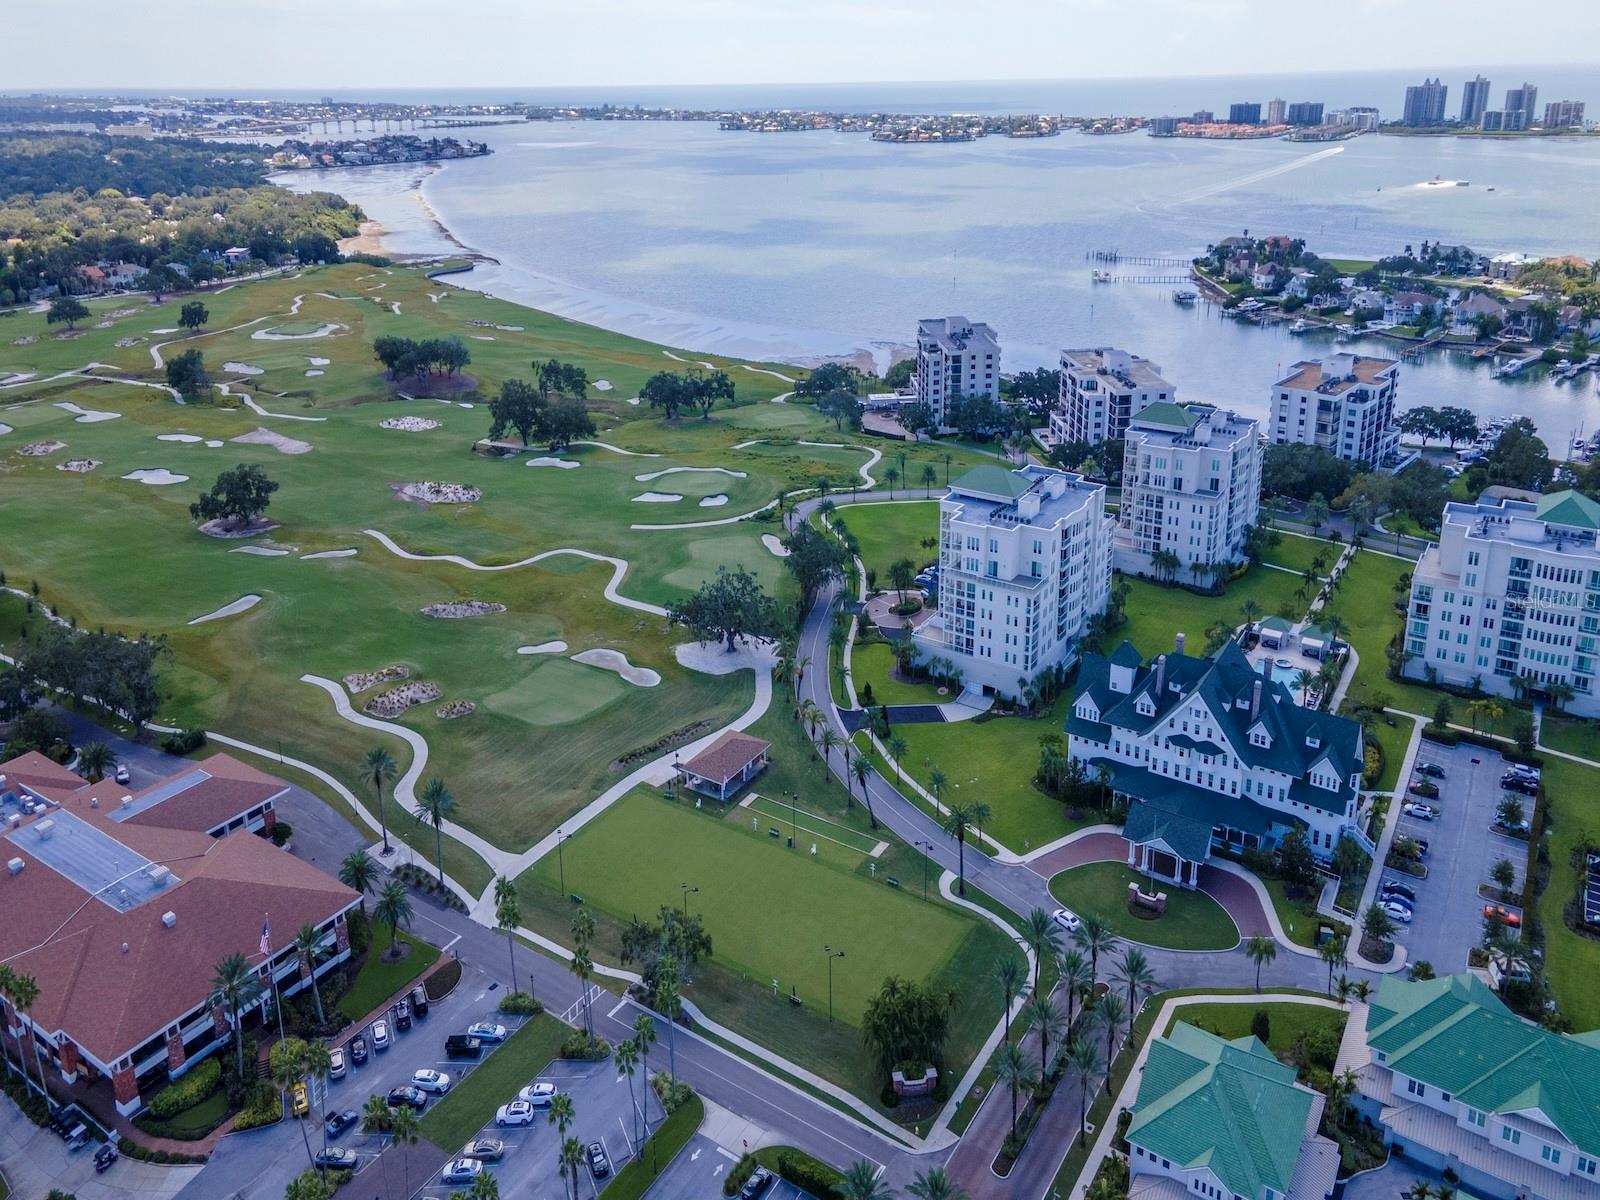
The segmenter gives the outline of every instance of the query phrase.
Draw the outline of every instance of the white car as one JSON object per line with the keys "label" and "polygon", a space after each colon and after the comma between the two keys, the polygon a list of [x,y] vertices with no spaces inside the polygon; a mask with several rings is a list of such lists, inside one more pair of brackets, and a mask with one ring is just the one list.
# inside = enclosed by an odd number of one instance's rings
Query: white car
{"label": "white car", "polygon": [[451,1084],[451,1077],[446,1073],[432,1069],[419,1069],[412,1077],[412,1085],[422,1091],[437,1095],[441,1095],[448,1091]]}
{"label": "white car", "polygon": [[558,1090],[555,1084],[548,1082],[535,1082],[520,1089],[517,1095],[517,1099],[528,1103],[536,1108],[548,1108],[556,1094]]}
{"label": "white car", "polygon": [[485,1022],[481,1022],[469,1026],[466,1032],[468,1036],[476,1037],[486,1043],[499,1043],[504,1041],[508,1035],[506,1027],[500,1024]]}
{"label": "white car", "polygon": [[115,769],[114,776],[115,782],[119,784],[129,784],[131,777],[128,766],[122,763],[118,763]]}
{"label": "white car", "polygon": [[1418,820],[1432,821],[1438,816],[1439,810],[1432,805],[1408,802],[1403,805],[1403,814]]}
{"label": "white car", "polygon": [[516,1126],[525,1126],[533,1123],[536,1118],[534,1106],[527,1101],[517,1100],[501,1106],[497,1111],[495,1119],[496,1124],[501,1127]]}
{"label": "white car", "polygon": [[342,1047],[335,1047],[329,1051],[329,1069],[328,1076],[331,1081],[344,1078],[347,1072],[347,1063],[345,1051]]}
{"label": "white car", "polygon": [[1378,907],[1392,920],[1401,924],[1410,924],[1413,919],[1413,912],[1409,907],[1391,900],[1379,901]]}
{"label": "white car", "polygon": [[1069,909],[1059,908],[1052,913],[1052,919],[1057,926],[1068,934],[1075,933],[1081,925],[1081,919]]}
{"label": "white car", "polygon": [[471,1184],[484,1170],[483,1162],[470,1158],[459,1158],[448,1163],[441,1174],[441,1182],[448,1185]]}

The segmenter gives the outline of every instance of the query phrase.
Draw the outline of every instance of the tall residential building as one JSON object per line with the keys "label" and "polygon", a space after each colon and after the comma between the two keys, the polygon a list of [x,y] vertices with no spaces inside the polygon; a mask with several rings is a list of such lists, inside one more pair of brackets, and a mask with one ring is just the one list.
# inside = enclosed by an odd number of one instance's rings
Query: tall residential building
{"label": "tall residential building", "polygon": [[938,612],[913,634],[920,656],[947,659],[960,669],[967,689],[1013,697],[1044,670],[1071,665],[1090,619],[1106,610],[1110,589],[1113,523],[1105,511],[1105,488],[1073,473],[1032,465],[1011,472],[999,466],[978,466],[956,480],[940,503]]}
{"label": "tall residential building", "polygon": [[1585,101],[1566,100],[1546,103],[1543,122],[1546,129],[1561,129],[1582,127],[1585,119]]}
{"label": "tall residential building", "polygon": [[1302,830],[1316,858],[1329,860],[1341,836],[1357,827],[1364,738],[1358,721],[1300,706],[1286,685],[1273,678],[1269,659],[1254,668],[1237,642],[1230,639],[1212,658],[1187,656],[1181,631],[1174,649],[1141,666],[1139,653],[1126,640],[1109,657],[1086,652],[1079,667],[1079,685],[1067,723],[1068,753],[1094,776],[1102,765],[1110,769],[1112,792],[1128,804],[1123,833],[1134,869],[1192,889],[1213,848],[1275,850],[1292,829]]}
{"label": "tall residential building", "polygon": [[1536,118],[1536,112],[1538,87],[1525,81],[1521,87],[1507,89],[1503,108],[1508,111],[1519,111],[1525,114],[1524,128],[1532,127]]}
{"label": "tall residential building", "polygon": [[1270,437],[1274,443],[1300,443],[1321,445],[1338,457],[1376,468],[1393,466],[1398,455],[1399,431],[1393,414],[1399,366],[1397,361],[1342,353],[1325,360],[1311,360],[1294,363],[1290,374],[1277,382],[1272,392]]}
{"label": "tall residential building", "polygon": [[1288,105],[1286,112],[1286,123],[1295,126],[1317,126],[1323,124],[1324,112],[1324,102],[1296,102]]}
{"label": "tall residential building", "polygon": [[1115,548],[1115,566],[1128,574],[1150,573],[1152,555],[1166,550],[1181,562],[1180,576],[1187,577],[1195,564],[1232,563],[1243,559],[1246,533],[1258,521],[1262,451],[1258,421],[1204,405],[1155,403],[1134,414],[1126,432],[1122,498]]}
{"label": "tall residential building", "polygon": [[1438,78],[1425,80],[1422,85],[1406,87],[1401,124],[1408,127],[1425,127],[1444,123],[1448,89]]}
{"label": "tall residential building", "polygon": [[1536,693],[1555,684],[1572,688],[1568,710],[1580,716],[1600,716],[1596,677],[1600,656],[1600,505],[1574,491],[1546,494],[1536,502],[1507,499],[1446,503],[1442,517],[1439,543],[1427,549],[1414,570],[1404,647],[1409,656],[1403,674],[1510,696],[1513,680],[1522,676]]}
{"label": "tall residential building", "polygon": [[1524,131],[1531,127],[1528,113],[1521,109],[1490,109],[1483,113],[1480,124],[1481,130],[1489,132],[1513,132]]}
{"label": "tall residential building", "polygon": [[1122,438],[1133,415],[1150,404],[1169,401],[1175,398],[1175,388],[1161,377],[1159,366],[1142,357],[1115,348],[1067,349],[1060,354],[1060,395],[1050,421],[1053,442],[1085,441],[1093,444]]}
{"label": "tall residential building", "polygon": [[1479,126],[1489,103],[1490,81],[1481,74],[1466,82],[1464,86],[1460,115],[1460,121],[1467,126]]}
{"label": "tall residential building", "polygon": [[916,400],[928,406],[939,429],[949,428],[949,403],[960,397],[984,396],[994,400],[999,400],[1000,348],[995,333],[987,324],[970,321],[961,316],[919,320],[917,341],[918,351],[914,386]]}
{"label": "tall residential building", "polygon": [[1231,103],[1229,111],[1228,124],[1245,124],[1254,125],[1260,123],[1262,108],[1259,102]]}
{"label": "tall residential building", "polygon": [[1271,125],[1281,125],[1285,123],[1286,111],[1286,102],[1280,98],[1275,98],[1268,102],[1266,110],[1266,124]]}

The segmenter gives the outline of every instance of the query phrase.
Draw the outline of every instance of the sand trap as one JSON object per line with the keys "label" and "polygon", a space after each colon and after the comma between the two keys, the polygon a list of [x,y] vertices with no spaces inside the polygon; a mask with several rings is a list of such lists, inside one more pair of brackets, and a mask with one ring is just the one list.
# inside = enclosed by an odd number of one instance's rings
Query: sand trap
{"label": "sand trap", "polygon": [[761,539],[764,546],[775,556],[782,558],[788,557],[790,552],[776,535],[768,533],[762,535]]}
{"label": "sand trap", "polygon": [[460,700],[452,700],[438,707],[435,711],[436,718],[447,720],[454,719],[469,715],[475,711],[475,705],[472,701]]}
{"label": "sand trap", "polygon": [[270,341],[293,340],[310,340],[326,337],[343,328],[341,324],[334,322],[326,322],[316,329],[302,333],[281,333],[271,329],[253,331],[251,335],[253,340]]}
{"label": "sand trap", "polygon": [[94,470],[102,464],[101,460],[83,459],[72,459],[57,465],[56,469],[68,472],[85,474]]}
{"label": "sand trap", "polygon": [[189,621],[188,625],[195,625],[239,614],[249,610],[261,601],[261,596],[254,594],[247,594],[239,599],[218,609]]}
{"label": "sand trap", "polygon": [[0,422],[0,436],[4,436],[13,432],[13,428],[10,426]]}
{"label": "sand trap", "polygon": [[598,379],[591,382],[594,389],[601,392],[606,392],[613,389],[613,385],[610,381],[603,379]]}
{"label": "sand trap", "polygon": [[705,508],[719,507],[727,504],[729,497],[725,494],[717,494],[702,498],[697,506]]}
{"label": "sand trap", "polygon": [[205,440],[198,436],[190,434],[175,433],[171,434],[156,435],[158,441],[178,443],[199,443]]}
{"label": "sand trap", "polygon": [[234,444],[264,445],[269,446],[284,454],[291,455],[305,454],[314,448],[311,443],[288,437],[263,427],[257,427],[253,432],[230,439]]}
{"label": "sand trap", "polygon": [[316,377],[324,375],[326,373],[319,369],[308,369],[303,373],[307,377]]}
{"label": "sand trap", "polygon": [[441,423],[435,420],[412,416],[388,418],[379,422],[380,428],[410,432],[426,432],[440,427]]}
{"label": "sand trap", "polygon": [[56,402],[54,406],[74,415],[76,423],[96,423],[120,418],[122,414],[114,412],[86,410],[71,402]]}
{"label": "sand trap", "polygon": [[158,328],[150,331],[155,334],[171,334],[179,332],[177,328]]}
{"label": "sand trap", "polygon": [[620,455],[634,457],[661,457],[660,453],[650,452],[638,452],[622,448],[609,443],[595,440],[580,440],[570,443],[574,446],[594,446]]}
{"label": "sand trap", "polygon": [[223,539],[237,539],[249,537],[281,527],[280,523],[265,517],[257,517],[248,524],[232,525],[220,518],[204,522],[198,526],[199,531],[208,536]]}
{"label": "sand trap", "polygon": [[681,495],[649,491],[632,498],[634,502],[653,503],[663,503],[678,502],[685,498]]}
{"label": "sand trap", "polygon": [[524,332],[524,327],[520,325],[506,324],[496,324],[492,327],[500,331],[513,332]]}
{"label": "sand trap", "polygon": [[429,682],[415,681],[404,684],[400,687],[373,697],[362,710],[373,716],[388,718],[397,716],[414,705],[438,700],[443,695],[437,686]]}
{"label": "sand trap", "polygon": [[457,402],[457,407],[467,410],[471,410],[476,407],[474,403],[470,402],[461,402]]}
{"label": "sand trap", "polygon": [[569,647],[565,641],[555,640],[533,645],[524,645],[517,648],[518,655],[539,655],[565,652]]}
{"label": "sand trap", "polygon": [[330,365],[331,361],[328,357],[306,356],[309,365],[315,367],[323,367]]}
{"label": "sand trap", "polygon": [[407,679],[409,675],[409,669],[403,665],[395,664],[374,672],[354,673],[345,675],[342,680],[346,688],[353,694],[358,694],[380,684]]}
{"label": "sand trap", "polygon": [[626,399],[626,403],[632,406],[638,406],[641,402],[641,398],[637,396]]}
{"label": "sand trap", "polygon": [[626,681],[639,687],[653,687],[658,685],[661,677],[656,671],[632,665],[624,653],[610,649],[592,649],[571,656],[573,661],[617,673]]}
{"label": "sand trap", "polygon": [[480,488],[463,484],[429,481],[420,481],[396,485],[392,485],[401,499],[413,502],[451,504],[478,502],[483,496]]}
{"label": "sand trap", "polygon": [[223,365],[224,371],[251,376],[264,374],[264,368],[248,363],[233,361],[226,361]]}
{"label": "sand trap", "polygon": [[720,474],[733,478],[742,479],[747,477],[745,472],[718,467],[691,467],[680,466],[667,468],[652,472],[636,475],[635,480],[639,482],[649,482],[668,475],[683,473],[713,473]]}
{"label": "sand trap", "polygon": [[[224,445],[224,441],[213,439],[206,439],[203,445],[208,448],[219,448]],[[226,411],[234,411],[232,410],[223,410]]]}
{"label": "sand trap", "polygon": [[346,548],[305,554],[300,556],[302,560],[311,560],[344,558],[356,556],[359,551],[354,548]]}
{"label": "sand trap", "polygon": [[125,480],[141,482],[153,486],[163,486],[183,483],[189,481],[189,476],[172,472],[164,468],[153,468],[136,470],[121,477]]}
{"label": "sand trap", "polygon": [[529,459],[525,465],[532,467],[550,467],[562,469],[571,469],[581,467],[581,463],[576,461],[546,456]]}
{"label": "sand trap", "polygon": [[502,604],[471,599],[427,606],[420,610],[426,616],[436,619],[466,619],[498,614],[506,611],[506,606]]}
{"label": "sand trap", "polygon": [[476,340],[492,342],[497,340],[493,335],[468,335]]}
{"label": "sand trap", "polygon": [[292,552],[285,549],[254,546],[243,546],[230,549],[228,553],[240,553],[264,557],[282,557],[287,556]]}

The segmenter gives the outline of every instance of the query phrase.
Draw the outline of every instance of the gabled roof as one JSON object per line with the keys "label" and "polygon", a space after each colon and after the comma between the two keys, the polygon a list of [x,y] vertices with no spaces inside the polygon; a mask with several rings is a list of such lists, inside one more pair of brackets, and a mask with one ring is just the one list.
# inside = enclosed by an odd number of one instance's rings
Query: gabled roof
{"label": "gabled roof", "polygon": [[1282,1064],[1254,1036],[1228,1041],[1180,1021],[1167,1036],[1152,1041],[1126,1139],[1185,1168],[1207,1168],[1230,1193],[1256,1200],[1264,1186],[1287,1195],[1315,1098],[1309,1089],[1295,1083],[1295,1070]]}
{"label": "gabled roof", "polygon": [[29,751],[24,754],[0,764],[0,775],[5,778],[0,790],[12,790],[12,785],[19,785],[34,790],[42,789],[55,792],[76,790],[87,785],[85,780],[37,751]]}
{"label": "gabled roof", "polygon": [[1551,524],[1592,530],[1600,528],[1600,504],[1575,491],[1567,490],[1544,495],[1539,501],[1536,511],[1537,518]]}
{"label": "gabled roof", "polygon": [[956,479],[951,489],[954,494],[964,492],[1004,500],[1015,500],[1027,492],[1033,481],[1019,473],[997,466],[985,464],[971,469]]}

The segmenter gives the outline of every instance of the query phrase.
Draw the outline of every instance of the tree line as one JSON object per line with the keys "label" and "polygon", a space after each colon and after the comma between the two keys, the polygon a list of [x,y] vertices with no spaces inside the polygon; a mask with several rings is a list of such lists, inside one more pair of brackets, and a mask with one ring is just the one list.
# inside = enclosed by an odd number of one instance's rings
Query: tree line
{"label": "tree line", "polygon": [[58,690],[77,702],[94,701],[139,727],[155,716],[162,698],[158,673],[159,663],[170,654],[164,638],[142,635],[134,639],[101,630],[90,632],[47,621],[24,639],[17,654],[17,674],[28,685]]}
{"label": "tree line", "polygon": [[681,410],[698,411],[703,420],[709,420],[711,411],[720,399],[732,405],[736,392],[732,379],[722,370],[705,371],[692,369],[684,373],[663,371],[651,376],[640,390],[640,399],[652,409],[661,411],[666,420],[676,420]]}
{"label": "tree line", "polygon": [[534,384],[515,378],[504,380],[495,399],[490,401],[491,423],[488,438],[499,441],[509,431],[514,431],[526,447],[533,441],[548,444],[552,450],[565,448],[578,438],[592,437],[596,431],[585,400],[589,384],[583,367],[552,359],[532,364],[537,375]]}
{"label": "tree line", "polygon": [[409,338],[385,335],[374,339],[374,355],[394,381],[411,377],[424,384],[435,375],[452,377],[470,363],[470,352],[459,335],[418,340]]}

